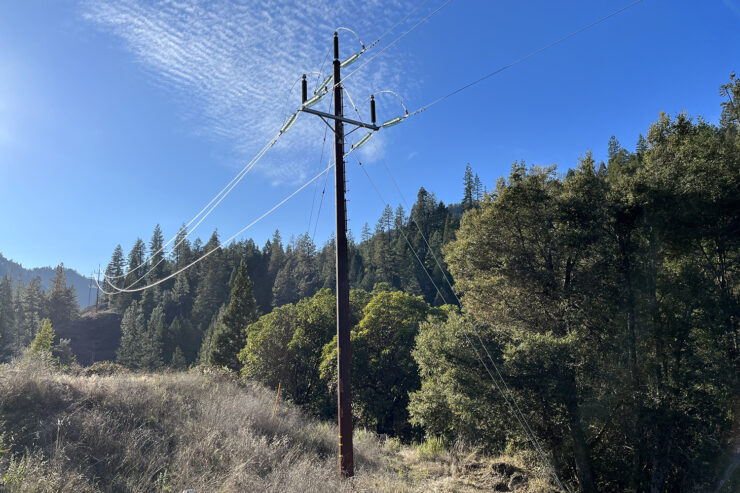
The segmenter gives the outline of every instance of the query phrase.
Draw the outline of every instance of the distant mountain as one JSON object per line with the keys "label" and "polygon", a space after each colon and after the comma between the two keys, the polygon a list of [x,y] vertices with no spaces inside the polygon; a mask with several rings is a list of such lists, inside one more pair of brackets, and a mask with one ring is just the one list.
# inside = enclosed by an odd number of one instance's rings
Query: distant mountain
{"label": "distant mountain", "polygon": [[[23,283],[27,283],[37,276],[41,278],[42,286],[44,290],[48,290],[55,273],[55,267],[45,267],[29,269],[24,268],[21,264],[5,258],[1,253],[0,255],[0,278],[9,275],[16,283],[20,279]],[[79,302],[81,309],[95,303],[95,292],[90,293],[90,279],[84,277],[77,272],[71,269],[65,268],[64,271],[66,277],[67,285],[75,286]]]}

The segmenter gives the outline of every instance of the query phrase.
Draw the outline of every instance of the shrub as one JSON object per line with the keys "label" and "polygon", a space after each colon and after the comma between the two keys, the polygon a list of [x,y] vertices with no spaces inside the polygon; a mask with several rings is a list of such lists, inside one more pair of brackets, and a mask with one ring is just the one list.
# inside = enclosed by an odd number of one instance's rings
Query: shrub
{"label": "shrub", "polygon": [[83,376],[111,376],[124,373],[129,373],[129,370],[125,367],[117,363],[110,361],[99,361],[81,371]]}

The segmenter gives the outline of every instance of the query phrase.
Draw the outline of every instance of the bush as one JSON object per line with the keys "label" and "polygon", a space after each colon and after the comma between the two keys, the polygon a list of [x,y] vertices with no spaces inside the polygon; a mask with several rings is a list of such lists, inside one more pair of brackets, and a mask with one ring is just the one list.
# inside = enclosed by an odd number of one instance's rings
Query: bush
{"label": "bush", "polygon": [[435,437],[431,437],[420,444],[416,448],[418,456],[422,459],[430,460],[435,458],[442,454],[446,449],[444,442],[441,438]]}
{"label": "bush", "polygon": [[81,371],[83,376],[111,376],[125,373],[129,373],[129,370],[125,367],[117,363],[110,361],[99,361]]}

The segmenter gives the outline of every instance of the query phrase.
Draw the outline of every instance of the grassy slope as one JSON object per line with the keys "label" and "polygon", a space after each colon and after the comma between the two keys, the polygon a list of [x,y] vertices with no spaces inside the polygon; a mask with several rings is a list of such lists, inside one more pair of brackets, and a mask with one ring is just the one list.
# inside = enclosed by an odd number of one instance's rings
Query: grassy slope
{"label": "grassy slope", "polygon": [[145,375],[123,374],[108,377],[64,375],[36,365],[19,369],[0,365],[0,491],[161,491],[178,492],[191,487],[199,492],[274,491],[487,491],[551,491],[546,481],[527,472],[522,463],[508,458],[487,459],[424,448],[400,447],[396,441],[385,443],[372,433],[360,431],[355,434],[357,474],[353,482],[337,483],[335,454],[336,427],[307,417],[293,406],[282,402],[272,417],[275,396],[271,391],[241,383],[218,373],[182,373]]}

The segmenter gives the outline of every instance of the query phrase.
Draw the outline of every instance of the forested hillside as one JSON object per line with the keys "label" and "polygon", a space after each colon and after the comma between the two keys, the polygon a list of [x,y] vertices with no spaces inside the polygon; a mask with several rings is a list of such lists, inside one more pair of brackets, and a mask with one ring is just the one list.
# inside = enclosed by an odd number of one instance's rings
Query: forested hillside
{"label": "forested hillside", "polygon": [[[606,162],[596,163],[589,151],[567,172],[518,162],[487,192],[469,167],[462,180],[460,205],[447,206],[422,187],[411,210],[386,208],[373,231],[368,225],[350,246],[353,410],[356,424],[405,441],[435,440],[447,447],[461,442],[487,452],[526,451],[532,463],[549,469],[566,487],[584,491],[707,491],[713,489],[731,461],[732,428],[738,421],[740,386],[740,80],[733,78],[722,88],[722,118],[717,125],[683,114],[671,117],[662,113],[630,151],[611,138]],[[158,225],[148,242],[138,239],[128,254],[116,246],[106,271],[107,308],[121,315],[122,338],[116,361],[133,370],[181,369],[195,365],[215,365],[272,388],[282,387],[283,395],[313,415],[328,419],[336,415],[336,342],[333,241],[318,248],[307,233],[284,240],[278,231],[262,248],[249,239],[220,248],[216,231],[204,244],[182,230],[168,252]],[[0,345],[8,356],[27,346],[44,316],[55,326],[77,316],[60,270],[46,296],[33,283],[16,287],[6,278],[0,286]],[[161,282],[212,249],[204,261]]]}
{"label": "forested hillside", "polygon": [[[7,276],[11,278],[14,283],[22,283],[26,284],[32,281],[34,278],[39,277],[41,286],[43,290],[47,290],[51,287],[52,279],[55,274],[55,268],[51,267],[32,268],[30,269],[25,268],[20,264],[6,258],[0,252],[0,278]],[[64,268],[64,273],[67,280],[68,284],[75,288],[77,295],[79,306],[83,308],[95,303],[94,285],[92,290],[90,278],[85,278],[73,269]]]}

